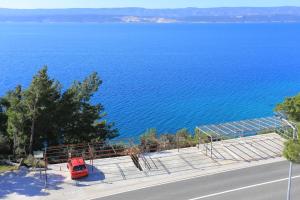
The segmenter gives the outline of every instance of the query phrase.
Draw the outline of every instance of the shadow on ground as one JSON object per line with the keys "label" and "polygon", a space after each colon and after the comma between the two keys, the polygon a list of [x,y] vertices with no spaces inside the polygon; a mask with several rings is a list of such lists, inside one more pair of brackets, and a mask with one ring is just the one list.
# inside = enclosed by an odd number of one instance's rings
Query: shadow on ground
{"label": "shadow on ground", "polygon": [[[46,196],[50,194],[44,191],[45,185],[45,176],[46,175],[42,174],[42,177],[39,172],[33,173],[28,173],[28,172],[25,168],[21,169],[22,170],[12,172],[8,172],[0,175],[0,199],[3,199],[9,195],[15,193],[18,195],[23,195],[28,197],[39,196]],[[62,188],[58,186],[62,183],[65,178],[63,176],[55,174],[49,174],[47,175],[49,182],[48,180],[47,190],[57,190],[62,189]]]}
{"label": "shadow on ground", "polygon": [[89,172],[89,175],[86,177],[75,180],[76,186],[82,187],[92,185],[96,183],[99,183],[99,181],[103,181],[105,180],[105,176],[103,172],[96,167],[88,164],[86,164],[88,168]]}

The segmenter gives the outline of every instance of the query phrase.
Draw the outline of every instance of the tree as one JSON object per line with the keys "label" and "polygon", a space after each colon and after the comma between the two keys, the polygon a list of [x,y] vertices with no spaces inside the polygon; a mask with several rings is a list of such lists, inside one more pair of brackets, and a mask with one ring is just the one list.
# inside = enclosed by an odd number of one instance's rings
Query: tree
{"label": "tree", "polygon": [[289,141],[285,142],[283,153],[283,156],[288,160],[294,163],[300,163],[300,147],[299,140],[293,141],[295,140],[287,140]]}
{"label": "tree", "polygon": [[81,82],[77,81],[73,83],[71,87],[67,89],[62,93],[61,91],[62,85],[57,81],[48,77],[47,67],[45,66],[35,75],[29,87],[24,90],[19,86],[13,91],[9,91],[6,96],[0,99],[0,134],[2,143],[8,139],[13,145],[13,151],[16,155],[20,155],[24,153],[32,154],[34,149],[41,149],[45,140],[50,145],[55,145],[63,142],[68,143],[77,143],[102,141],[116,137],[118,133],[113,123],[108,123],[104,118],[106,114],[103,107],[100,103],[92,104],[91,100],[95,92],[97,92],[102,82],[97,73],[93,73]]}
{"label": "tree", "polygon": [[102,119],[106,115],[104,112],[104,107],[99,103],[94,105],[90,102],[92,97],[95,92],[97,92],[102,82],[96,72],[92,74],[86,78],[83,82],[74,82],[72,86],[67,90],[63,94],[60,102],[59,109],[59,122],[60,132],[64,139],[68,143],[93,142],[102,141],[106,139],[111,139],[117,136],[117,130],[112,128],[114,124],[105,122],[107,121]]}
{"label": "tree", "polygon": [[8,106],[8,103],[6,99],[2,98],[0,98],[0,133],[4,134],[5,132],[6,134],[7,126],[7,118],[8,118],[6,114],[5,110]]}
{"label": "tree", "polygon": [[10,152],[10,144],[8,139],[7,130],[7,116],[5,112],[6,107],[7,105],[7,101],[5,99],[1,98],[0,101],[0,154],[9,154]]}
{"label": "tree", "polygon": [[278,111],[285,111],[289,118],[296,121],[300,121],[300,92],[299,94],[293,97],[289,97],[284,100],[285,101],[281,103],[276,106],[275,110]]}
{"label": "tree", "polygon": [[[60,84],[52,79],[50,79],[47,73],[47,68],[45,65],[34,77],[31,84],[28,89],[24,93],[24,101],[27,111],[27,115],[31,125],[30,128],[30,136],[28,152],[32,155],[33,147],[36,137],[40,140],[44,140],[48,136],[55,135],[55,128],[56,110],[56,106],[60,98]],[[42,144],[39,140],[38,144]]]}
{"label": "tree", "polygon": [[[275,109],[277,111],[284,111],[287,115],[290,120],[298,122],[300,121],[300,92],[299,94],[293,97],[289,97],[285,99],[283,103],[278,104]],[[285,143],[284,148],[283,154],[286,159],[292,162],[299,162],[300,160],[300,145],[299,136],[297,140],[294,138],[289,140]]]}
{"label": "tree", "polygon": [[[292,173],[292,169],[293,163],[299,163],[300,161],[300,145],[299,136],[297,139],[297,135],[299,135],[298,130],[295,123],[291,123],[290,121],[284,119],[283,121],[289,126],[290,126],[292,130],[293,138],[288,140],[289,141],[285,142],[284,147],[283,154],[286,159],[290,161],[289,174],[288,182],[287,199],[290,199],[291,191]],[[284,102],[276,106],[276,111],[283,111],[287,114],[289,119],[294,121],[299,122],[300,118],[300,94],[296,95],[298,96],[286,98]]]}
{"label": "tree", "polygon": [[13,142],[13,153],[18,156],[19,156],[26,153],[25,146],[27,142],[28,137],[27,132],[28,122],[26,116],[26,112],[22,95],[22,90],[21,86],[17,86],[15,90],[13,91],[8,92],[7,96],[4,98],[7,102],[6,106],[7,122],[7,132],[9,136],[9,137]]}

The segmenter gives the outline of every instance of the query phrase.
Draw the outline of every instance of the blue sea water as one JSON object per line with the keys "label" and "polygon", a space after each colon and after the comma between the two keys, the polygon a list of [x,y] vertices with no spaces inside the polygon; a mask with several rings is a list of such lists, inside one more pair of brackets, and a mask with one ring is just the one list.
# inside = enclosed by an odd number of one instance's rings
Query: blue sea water
{"label": "blue sea water", "polygon": [[67,87],[75,80],[82,79],[93,71],[97,71],[103,80],[100,90],[93,98],[93,102],[101,102],[105,107],[108,121],[114,121],[122,137],[139,136],[146,128],[155,127],[160,133],[167,132],[173,132],[184,127],[191,129],[198,125],[268,116],[272,115],[274,106],[288,96],[294,95],[300,92],[300,24],[22,24],[6,23],[0,25],[0,95],[4,95],[6,91],[20,84],[28,86],[33,74],[44,65],[48,65],[50,75],[57,79]]}

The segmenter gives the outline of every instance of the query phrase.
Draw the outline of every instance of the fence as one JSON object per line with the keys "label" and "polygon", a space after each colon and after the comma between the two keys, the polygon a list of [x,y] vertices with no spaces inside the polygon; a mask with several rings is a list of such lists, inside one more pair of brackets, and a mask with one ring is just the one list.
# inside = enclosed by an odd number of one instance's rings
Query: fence
{"label": "fence", "polygon": [[134,143],[134,139],[130,138],[125,138],[118,140],[107,141],[95,143],[77,144],[62,145],[49,147],[45,152],[45,161],[48,163],[60,163],[67,162],[68,158],[73,157],[82,157],[86,160],[90,160],[92,165],[94,159],[98,159],[105,158],[123,156],[129,155],[138,168],[140,167],[138,162],[139,158],[148,166],[147,161],[143,156],[145,153],[156,152],[173,149],[178,149],[178,151],[182,148],[199,146],[204,143],[206,155],[209,151],[211,156],[213,153],[213,141],[220,141],[237,137],[242,137],[251,135],[277,131],[278,132],[282,131],[286,132],[287,127],[279,118],[273,117],[268,117],[266,118],[261,118],[227,123],[212,125],[208,125],[197,127],[198,135],[193,138],[189,136],[171,135],[172,134],[163,135],[159,138],[153,138],[146,140],[144,140],[139,144]]}

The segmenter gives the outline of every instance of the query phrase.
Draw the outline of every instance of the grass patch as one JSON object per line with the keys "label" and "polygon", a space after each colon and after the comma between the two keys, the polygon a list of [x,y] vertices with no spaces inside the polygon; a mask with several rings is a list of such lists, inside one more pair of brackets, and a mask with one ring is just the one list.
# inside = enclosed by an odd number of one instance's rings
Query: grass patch
{"label": "grass patch", "polygon": [[16,166],[4,165],[0,165],[0,173],[8,171],[11,171],[16,169]]}

